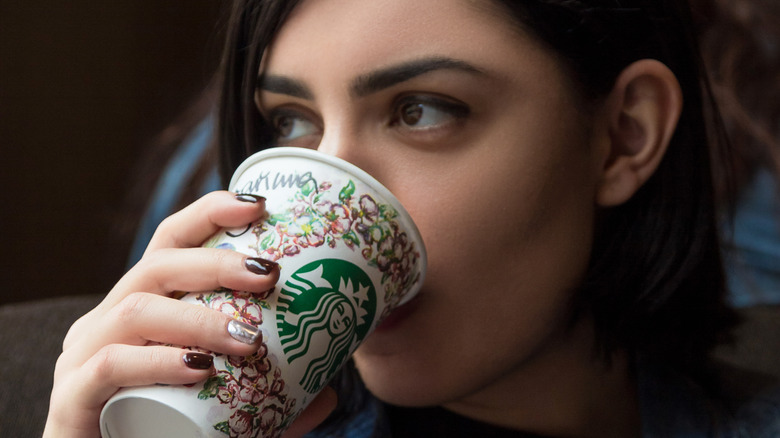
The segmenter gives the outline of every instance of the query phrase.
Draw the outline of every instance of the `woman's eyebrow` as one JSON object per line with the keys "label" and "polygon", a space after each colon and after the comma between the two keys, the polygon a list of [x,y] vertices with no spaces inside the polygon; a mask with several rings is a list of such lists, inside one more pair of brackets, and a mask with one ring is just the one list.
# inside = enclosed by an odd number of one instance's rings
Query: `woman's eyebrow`
{"label": "woman's eyebrow", "polygon": [[[464,61],[443,57],[433,57],[410,61],[380,69],[358,77],[351,83],[350,94],[354,97],[363,97],[382,90],[432,71],[441,70],[455,70],[473,74],[484,74],[483,71]],[[257,80],[257,90],[286,95],[313,101],[314,95],[304,82],[288,77],[270,74],[261,74]]]}
{"label": "woman's eyebrow", "polygon": [[314,95],[303,82],[288,77],[273,75],[263,74],[258,77],[256,89],[273,93],[287,95],[308,100],[313,100]]}
{"label": "woman's eyebrow", "polygon": [[474,74],[484,74],[484,72],[467,62],[446,57],[432,57],[406,62],[401,64],[380,69],[370,73],[360,76],[353,81],[350,91],[353,97],[362,97],[379,91],[426,73],[437,70],[456,70]]}

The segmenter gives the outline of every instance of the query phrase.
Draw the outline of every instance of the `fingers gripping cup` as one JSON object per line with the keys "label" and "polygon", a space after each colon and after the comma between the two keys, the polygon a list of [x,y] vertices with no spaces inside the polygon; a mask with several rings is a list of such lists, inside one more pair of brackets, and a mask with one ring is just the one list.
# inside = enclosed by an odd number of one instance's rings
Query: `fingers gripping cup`
{"label": "fingers gripping cup", "polygon": [[246,358],[215,354],[216,375],[199,384],[183,386],[156,386],[121,389],[105,406],[101,415],[101,433],[108,438],[169,436],[258,437],[278,437],[317,394],[386,315],[417,295],[426,272],[426,254],[420,234],[406,211],[385,187],[354,165],[316,151],[299,148],[275,148],[257,153],[240,165],[229,185],[235,193],[263,195],[266,199],[267,218],[237,229],[221,231],[203,246],[229,249],[278,262],[282,271],[276,288],[261,295],[229,290],[185,294],[182,300],[222,311],[240,321],[259,327],[263,340],[257,353]]}

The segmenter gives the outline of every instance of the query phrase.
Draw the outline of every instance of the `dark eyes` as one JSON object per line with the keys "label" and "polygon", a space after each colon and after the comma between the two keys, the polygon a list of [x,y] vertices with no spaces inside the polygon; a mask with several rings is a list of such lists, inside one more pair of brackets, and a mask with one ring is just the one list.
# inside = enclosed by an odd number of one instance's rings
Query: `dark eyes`
{"label": "dark eyes", "polygon": [[391,119],[391,125],[398,126],[410,130],[428,130],[442,128],[465,119],[469,112],[468,105],[438,97],[417,95],[403,97],[397,101],[393,117]]}
{"label": "dark eyes", "polygon": [[[470,111],[468,106],[460,102],[437,96],[427,95],[407,95],[398,99],[392,104],[390,113],[388,117],[388,126],[403,135],[411,136],[422,135],[428,136],[432,133],[453,128],[466,119]],[[280,146],[297,146],[314,147],[318,145],[324,131],[320,118],[307,111],[288,107],[282,107],[270,112],[269,119],[274,131],[275,145]]]}
{"label": "dark eyes", "polygon": [[[278,109],[273,112],[270,117],[270,121],[274,132],[274,137],[276,145],[281,146],[296,146],[300,143],[308,140],[315,141],[315,145],[318,143],[322,133],[322,128],[316,118],[302,111],[298,111],[293,109]],[[299,146],[306,146],[304,143]]]}

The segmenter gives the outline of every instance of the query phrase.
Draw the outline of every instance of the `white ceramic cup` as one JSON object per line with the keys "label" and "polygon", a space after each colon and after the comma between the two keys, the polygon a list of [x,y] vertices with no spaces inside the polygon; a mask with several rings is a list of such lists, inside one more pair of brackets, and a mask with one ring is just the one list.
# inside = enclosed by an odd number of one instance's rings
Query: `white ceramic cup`
{"label": "white ceramic cup", "polygon": [[254,257],[260,257],[280,263],[280,280],[273,290],[261,295],[229,290],[186,294],[182,300],[220,310],[241,321],[260,327],[263,339],[257,355],[236,357],[215,354],[216,375],[196,385],[123,388],[107,402],[101,414],[100,425],[104,438],[155,437],[278,437],[343,365],[355,349],[394,308],[409,301],[418,292],[426,273],[426,253],[420,234],[408,213],[391,193],[371,176],[348,162],[312,150],[300,148],[275,148],[256,153],[241,164],[229,183],[232,192],[265,196],[268,218],[244,227],[220,232],[203,246],[232,249]]}

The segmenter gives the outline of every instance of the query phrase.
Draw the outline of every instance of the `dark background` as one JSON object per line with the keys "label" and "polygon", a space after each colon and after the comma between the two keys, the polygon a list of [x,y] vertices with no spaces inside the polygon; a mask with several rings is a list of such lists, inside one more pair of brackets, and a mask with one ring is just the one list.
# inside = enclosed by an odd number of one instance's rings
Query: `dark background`
{"label": "dark background", "polygon": [[107,292],[124,271],[137,211],[128,211],[127,195],[137,179],[138,163],[154,137],[180,114],[206,85],[218,64],[225,5],[217,0],[157,0],[111,1],[83,0],[60,1],[0,0],[0,271],[0,304],[41,298]]}

